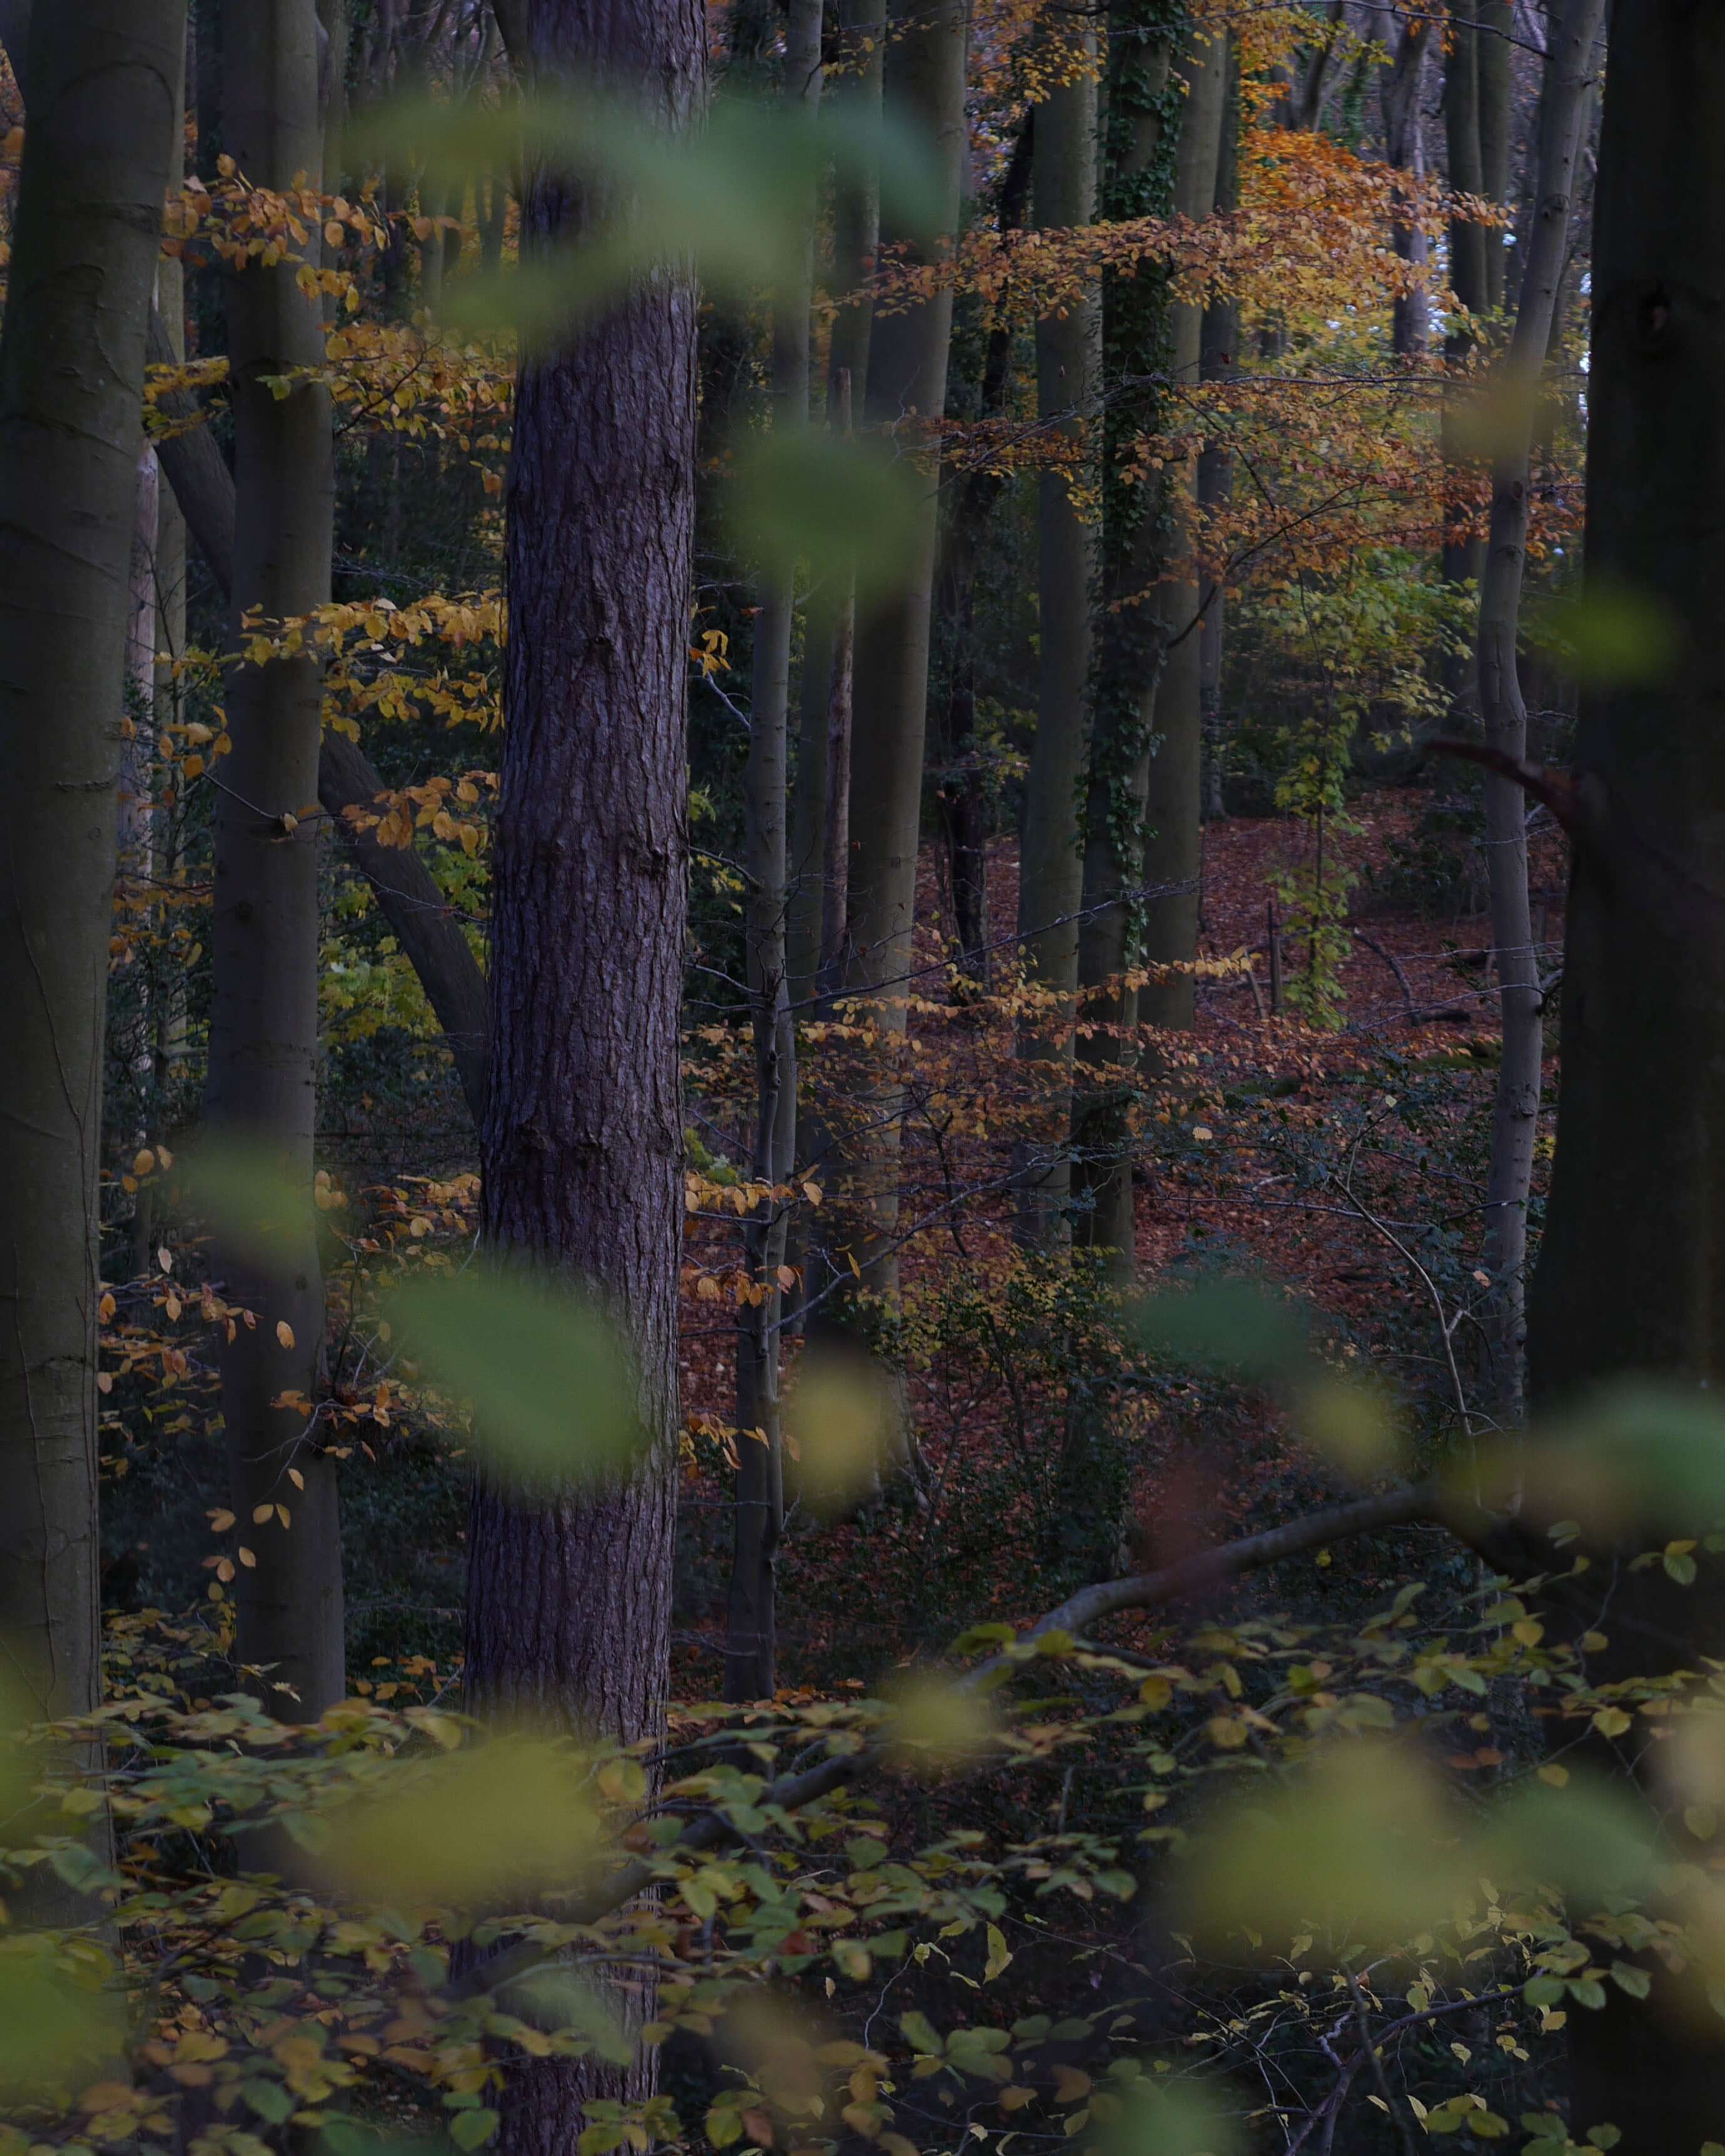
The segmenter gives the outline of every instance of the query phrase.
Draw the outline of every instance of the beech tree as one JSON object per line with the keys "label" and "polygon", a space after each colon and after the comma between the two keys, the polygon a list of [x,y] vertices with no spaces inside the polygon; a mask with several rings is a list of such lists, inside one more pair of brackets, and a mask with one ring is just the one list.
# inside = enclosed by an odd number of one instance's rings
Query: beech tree
{"label": "beech tree", "polygon": [[[223,1252],[229,1294],[256,1322],[237,1326],[222,1353],[222,1394],[234,1516],[250,1525],[255,1559],[236,1579],[241,1659],[266,1667],[266,1697],[288,1719],[314,1718],[346,1693],[341,1539],[335,1461],[307,1438],[305,1414],[281,1396],[315,1397],[323,1356],[324,1301],[311,1201],[318,1065],[318,773],[323,719],[321,665],[311,653],[234,667],[227,696],[232,753],[224,762],[216,814],[213,1009],[205,1111],[213,1130],[251,1150],[304,1198],[304,1209],[267,1253],[231,1242]],[[294,264],[251,262],[229,276],[227,295],[236,500],[230,637],[238,650],[254,612],[266,622],[306,615],[329,600],[334,492],[331,399],[314,375],[324,352],[321,306],[298,286]],[[227,152],[254,185],[283,189],[321,172],[318,18],[311,0],[228,0],[223,16],[223,116]]]}
{"label": "beech tree", "polygon": [[98,1210],[103,1040],[121,756],[119,695],[126,641],[141,386],[163,202],[177,146],[185,0],[78,0],[37,10],[23,41],[25,10],[11,10],[4,26],[29,110],[0,352],[0,992],[11,1029],[3,1093],[8,1155],[0,1228],[0,1299],[8,1337],[0,1367],[0,1614],[22,1677],[44,1712],[78,1713],[95,1706],[100,1686],[96,1521],[96,1333],[101,1292]]}

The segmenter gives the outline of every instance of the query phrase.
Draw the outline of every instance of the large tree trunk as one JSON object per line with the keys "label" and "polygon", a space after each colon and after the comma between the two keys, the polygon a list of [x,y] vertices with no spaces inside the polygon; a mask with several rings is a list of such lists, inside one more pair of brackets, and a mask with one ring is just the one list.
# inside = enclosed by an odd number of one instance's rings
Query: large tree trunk
{"label": "large tree trunk", "polygon": [[[221,1350],[222,1396],[233,1506],[257,1561],[236,1578],[240,1658],[267,1667],[263,1697],[286,1719],[313,1718],[346,1694],[339,1514],[335,1461],[306,1441],[304,1414],[274,1403],[285,1392],[315,1397],[323,1357],[324,1296],[311,1202],[316,1103],[319,825],[314,816],[321,732],[321,667],[311,654],[232,670],[225,700],[233,751],[222,767],[215,817],[212,1011],[205,1108],[210,1127],[264,1154],[286,1183],[305,1192],[305,1222],[265,1261],[236,1247],[220,1250],[228,1295],[255,1315]],[[228,309],[236,500],[230,637],[237,648],[249,611],[270,619],[305,615],[329,599],[334,497],[332,421],[327,391],[305,382],[278,397],[270,381],[323,360],[321,310],[297,285],[293,266],[250,264],[229,277]],[[223,125],[226,149],[255,184],[283,188],[321,170],[318,26],[312,0],[224,0]]]}
{"label": "large tree trunk", "polygon": [[[1716,1400],[1725,1375],[1725,918],[1717,896],[1719,833],[1725,826],[1725,728],[1721,727],[1717,611],[1725,572],[1725,19],[1679,0],[1642,0],[1614,8],[1594,220],[1586,551],[1589,578],[1641,594],[1669,618],[1669,630],[1647,674],[1585,693],[1573,772],[1586,822],[1571,870],[1562,1014],[1563,1078],[1553,1190],[1527,1313],[1529,1396],[1544,1409],[1622,1373],[1651,1373]],[[1572,2133],[1608,2120],[1621,2131],[1623,2156],[1657,2156],[1725,2139],[1725,2024],[1673,1997],[1661,1973],[1645,2005],[1608,1984],[1604,2011],[1587,2015],[1571,2053]],[[1713,1558],[1687,1589],[1626,1561],[1657,1533],[1594,1560],[1609,1648],[1588,1659],[1590,1681],[1605,1682],[1717,1653],[1721,1608]],[[1701,1518],[1671,1522],[1666,1533],[1700,1533]]]}
{"label": "large tree trunk", "polygon": [[[1085,804],[1079,960],[1081,1025],[1076,1049],[1071,1177],[1075,1241],[1106,1253],[1116,1278],[1129,1280],[1134,1269],[1127,1060],[1137,1000],[1122,978],[1137,953],[1145,786],[1163,646],[1159,624],[1149,603],[1125,604],[1154,588],[1164,561],[1161,488],[1122,482],[1123,456],[1134,437],[1161,425],[1172,352],[1167,279],[1147,264],[1135,277],[1112,272],[1102,282],[1102,536]],[[1167,214],[1173,207],[1173,159],[1166,145],[1173,49],[1165,10],[1153,0],[1139,0],[1111,25],[1104,213],[1112,220]]]}
{"label": "large tree trunk", "polygon": [[[685,732],[696,411],[696,298],[685,271],[664,267],[567,343],[522,365],[508,497],[507,715],[494,875],[492,1073],[483,1139],[484,1229],[493,1257],[591,1282],[624,1329],[636,1361],[647,1450],[625,1483],[524,1498],[482,1476],[470,1515],[466,1681],[476,1712],[532,1715],[634,1742],[664,1727],[674,1537],[682,1162],[678,1034],[685,912]],[[700,0],[660,0],[621,10],[604,0],[533,0],[511,48],[531,85],[595,77],[644,97],[667,133],[691,126],[704,95],[705,23]],[[566,2156],[588,2097],[647,2094],[655,2053],[619,2071],[552,2061],[511,2074],[501,2141],[508,2152]],[[575,194],[542,169],[528,186],[525,228],[533,253],[569,244],[606,212],[598,190]]]}
{"label": "large tree trunk", "polygon": [[[906,1029],[912,952],[937,508],[936,474],[927,471],[902,582],[858,629],[855,666],[849,895],[850,986],[879,992],[870,1005],[873,1020],[890,1045]],[[968,0],[939,0],[930,8],[905,0],[895,7],[886,66],[887,86],[896,105],[928,136],[939,179],[932,223],[937,236],[956,234],[966,143],[964,111]],[[910,455],[938,455],[932,435],[943,417],[953,297],[949,288],[922,303],[876,321],[872,328],[866,406],[868,422]],[[862,1175],[871,1211],[871,1286],[890,1296],[896,1284],[893,1252],[901,1142],[896,1081],[883,1073],[876,1127]],[[881,244],[911,239],[882,216]]]}
{"label": "large tree trunk", "polygon": [[[1094,480],[1101,343],[1100,295],[1087,291],[1075,303],[1036,325],[1038,415],[1055,433],[1072,460],[1070,470],[1044,471],[1038,481],[1040,668],[1037,724],[1025,787],[1017,929],[1028,979],[1059,1001],[1021,1029],[1016,1052],[1049,1074],[1039,1085],[1039,1127],[1021,1148],[1018,1229],[1026,1241],[1045,1245],[1057,1240],[1070,1202],[1070,1070],[1073,1054],[1072,1001],[1077,985],[1082,870],[1079,804],[1088,732],[1095,533],[1077,503]],[[1035,110],[1034,208],[1038,226],[1059,231],[1090,225],[1096,215],[1097,85],[1092,74],[1055,89]],[[1095,31],[1083,33],[1086,61],[1095,60]]]}
{"label": "large tree trunk", "polygon": [[[1200,871],[1203,745],[1201,591],[1189,570],[1162,588],[1153,603],[1160,614],[1166,654],[1156,701],[1157,735],[1148,769],[1145,816],[1143,958],[1153,975],[1139,993],[1139,1023],[1183,1030],[1194,1023]],[[1186,82],[1186,103],[1176,161],[1175,207],[1178,213],[1197,223],[1214,212],[1229,65],[1227,39],[1194,40],[1179,71]],[[1200,377],[1203,305],[1184,301],[1173,308],[1173,364],[1175,383],[1189,393]],[[1195,455],[1169,475],[1170,550],[1177,559],[1189,552],[1198,473]],[[1174,968],[1156,978],[1158,966]]]}
{"label": "large tree trunk", "polygon": [[121,755],[116,694],[124,661],[145,341],[162,208],[177,138],[185,0],[65,0],[41,10],[14,57],[29,110],[0,346],[0,1003],[8,1026],[3,1095],[7,1150],[0,1210],[0,1619],[12,1666],[45,1713],[80,1714],[97,1705],[100,1687],[96,1474],[101,1081]]}
{"label": "large tree trunk", "polygon": [[[773,1185],[788,1184],[795,1159],[797,1116],[796,1041],[787,979],[788,696],[795,565],[768,534],[756,536],[763,559],[755,619],[750,742],[745,779],[747,970],[757,1078],[755,1177]],[[783,1516],[780,1378],[783,1297],[779,1275],[786,1256],[788,1203],[768,1204],[744,1229],[748,1267],[759,1298],[745,1306],[739,1325],[737,1378],[739,1466],[734,1495],[734,1548],[726,1644],[726,1696],[733,1701],[771,1698],[776,1685],[775,1565]],[[810,337],[815,201],[807,202],[808,233],[798,275],[773,295],[773,412],[775,431],[805,433],[809,423]],[[822,88],[822,0],[793,0],[784,57],[783,96],[788,103],[818,109]]]}
{"label": "large tree trunk", "polygon": [[[1494,467],[1490,539],[1481,596],[1477,646],[1481,711],[1487,745],[1519,762],[1527,751],[1527,715],[1517,667],[1519,619],[1530,511],[1531,444],[1540,380],[1551,338],[1567,254],[1574,186],[1604,19],[1604,0],[1571,0],[1551,28],[1539,117],[1538,169],[1514,331],[1500,375],[1499,392],[1517,436],[1501,446]],[[1486,1202],[1483,1265],[1493,1285],[1486,1326],[1486,1409],[1502,1427],[1520,1420],[1527,1215],[1541,1090],[1543,1055],[1542,1002],[1529,900],[1525,796],[1512,779],[1488,770],[1485,780],[1486,852],[1494,953],[1500,986],[1502,1042]]]}

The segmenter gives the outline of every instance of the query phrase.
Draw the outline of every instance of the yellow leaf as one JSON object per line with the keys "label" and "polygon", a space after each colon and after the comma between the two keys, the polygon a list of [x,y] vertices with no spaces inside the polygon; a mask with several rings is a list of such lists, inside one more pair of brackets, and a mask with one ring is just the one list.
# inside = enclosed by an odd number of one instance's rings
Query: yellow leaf
{"label": "yellow leaf", "polygon": [[143,1148],[137,1152],[132,1164],[132,1173],[137,1176],[145,1176],[153,1172],[156,1163],[155,1155],[150,1148]]}
{"label": "yellow leaf", "polygon": [[296,1489],[303,1491],[305,1486],[303,1474],[295,1468],[290,1467],[287,1471],[289,1478]]}
{"label": "yellow leaf", "polygon": [[1539,1779],[1554,1787],[1563,1787],[1569,1779],[1568,1769],[1556,1763],[1547,1763],[1541,1765],[1537,1770]]}
{"label": "yellow leaf", "polygon": [[1593,1726],[1603,1736],[1611,1738],[1621,1736],[1632,1727],[1632,1718],[1620,1707],[1608,1707],[1599,1710],[1593,1717]]}
{"label": "yellow leaf", "polygon": [[254,1568],[256,1563],[255,1554],[249,1548],[241,1545],[237,1553],[240,1563],[249,1568]]}
{"label": "yellow leaf", "polygon": [[292,1350],[295,1343],[294,1332],[286,1320],[279,1320],[275,1331],[280,1344],[285,1350]]}
{"label": "yellow leaf", "polygon": [[274,1507],[270,1502],[265,1502],[254,1507],[252,1515],[253,1524],[262,1524],[267,1522],[272,1516]]}
{"label": "yellow leaf", "polygon": [[225,1532],[234,1526],[236,1516],[231,1510],[224,1507],[213,1510],[209,1515],[213,1529],[218,1533]]}

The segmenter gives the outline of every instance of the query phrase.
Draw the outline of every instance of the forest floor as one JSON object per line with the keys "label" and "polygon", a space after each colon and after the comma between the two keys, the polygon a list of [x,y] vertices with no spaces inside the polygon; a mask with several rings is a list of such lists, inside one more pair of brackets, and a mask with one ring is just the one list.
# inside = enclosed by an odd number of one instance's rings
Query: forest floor
{"label": "forest floor", "polygon": [[[1473,1336],[1463,1312],[1452,1369],[1438,1322],[1478,1296],[1477,1217],[1497,1053],[1496,998],[1485,916],[1473,905],[1464,849],[1454,912],[1414,911],[1399,895],[1430,880],[1419,855],[1431,795],[1399,788],[1352,803],[1352,833],[1331,848],[1354,873],[1338,1028],[1320,1030],[1291,1012],[1269,1014],[1266,923],[1280,874],[1298,863],[1304,834],[1291,819],[1230,817],[1206,827],[1200,952],[1211,958],[1251,952],[1259,996],[1243,976],[1199,982],[1196,1025],[1149,1131],[1135,1194],[1137,1276],[1146,1291],[1241,1270],[1286,1286],[1314,1306],[1316,1337],[1330,1358],[1384,1378],[1421,1444],[1443,1443],[1457,1428],[1456,1394],[1474,1383]],[[910,1138],[907,1208],[921,1201],[934,1226],[904,1250],[905,1301],[923,1316],[910,1382],[922,1451],[908,1501],[889,1501],[848,1527],[793,1540],[786,1558],[788,1667],[852,1648],[860,1670],[887,1650],[898,1660],[972,1618],[1032,1617],[1050,1599],[1034,1523],[1065,1426],[1071,1374],[1024,1355],[1023,1313],[1011,1351],[1000,1287],[1009,1245],[1004,1199],[974,1201],[962,1228],[941,1212],[929,1142]],[[1123,1560],[1154,1563],[1311,1505],[1346,1486],[1296,1441],[1274,1399],[1173,1373],[1124,1401],[1133,1447]],[[940,1009],[943,906],[932,862],[924,861],[917,952],[930,985],[912,1025],[952,1093],[1010,1082],[1004,1032],[980,1033],[960,1000]],[[685,1413],[726,1421],[735,1409],[729,1327],[711,1301],[685,1308]],[[1562,850],[1555,833],[1533,841],[1536,932],[1548,973],[1561,947]],[[839,1639],[835,1576],[870,1570],[880,1589],[877,1616]],[[693,1471],[688,1497],[710,1517],[713,1587],[723,1573],[724,1475]],[[978,1190],[999,1179],[1001,1150],[971,1139],[939,1166]],[[1014,918],[1016,859],[1004,846],[990,860],[990,911],[997,929]],[[708,1670],[721,1608],[715,1592],[684,1643],[696,1651],[690,1687]],[[1354,1583],[1375,1592],[1370,1558],[1353,1553]],[[728,1231],[691,1223],[697,1252]],[[1307,961],[1289,939],[1283,963],[1291,981]]]}

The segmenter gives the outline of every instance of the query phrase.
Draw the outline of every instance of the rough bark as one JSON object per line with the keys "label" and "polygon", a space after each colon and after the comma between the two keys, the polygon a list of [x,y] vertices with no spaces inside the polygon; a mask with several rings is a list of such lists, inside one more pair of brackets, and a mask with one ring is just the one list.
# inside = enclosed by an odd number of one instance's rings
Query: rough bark
{"label": "rough bark", "polygon": [[[527,1265],[590,1282],[624,1327],[635,1358],[646,1450],[625,1482],[529,1498],[480,1478],[470,1511],[466,1682],[477,1712],[530,1714],[635,1741],[663,1728],[667,1680],[677,1432],[677,1312],[683,1164],[678,1035],[685,910],[685,732],[696,410],[696,299],[685,270],[643,271],[629,295],[567,343],[530,356],[520,372],[508,498],[506,711],[494,875],[492,1073],[482,1142],[484,1232],[494,1263]],[[530,85],[581,76],[626,86],[669,133],[690,126],[704,95],[705,23],[700,0],[665,0],[622,10],[603,0],[531,0],[511,49]],[[618,2071],[551,2061],[511,2076],[501,2141],[511,2155],[564,2156],[587,2097],[648,2093],[655,2053]],[[530,253],[568,244],[606,215],[603,191],[576,192],[542,169],[530,177],[523,221]]]}
{"label": "rough bark", "polygon": [[185,0],[65,0],[39,12],[13,58],[30,104],[0,347],[0,1001],[8,1031],[3,1100],[8,1159],[0,1197],[0,1617],[11,1667],[45,1712],[87,1712],[100,1696],[96,1337],[100,1291],[98,1204],[103,1049],[121,747],[116,695],[124,660],[145,338],[165,193],[177,136]]}
{"label": "rough bark", "polygon": [[[854,680],[848,986],[875,993],[870,1014],[889,1045],[905,1030],[911,963],[937,508],[936,474],[926,476],[902,580],[858,628]],[[968,18],[968,0],[943,0],[927,9],[907,0],[895,7],[886,64],[887,93],[908,119],[927,133],[938,174],[932,223],[937,238],[956,234],[965,150],[964,100]],[[950,290],[872,325],[866,403],[867,422],[909,456],[928,457],[931,431],[943,418],[952,303]],[[864,1173],[877,1259],[871,1286],[891,1295],[896,1267],[887,1250],[897,1214],[898,1130],[896,1085],[883,1073],[877,1131]],[[882,218],[880,242],[915,241]]]}
{"label": "rough bark", "polygon": [[[787,978],[788,704],[795,562],[766,535],[755,619],[749,750],[745,776],[747,960],[757,1091],[753,1172],[760,1181],[788,1184],[795,1163],[797,1116],[796,1040]],[[773,1203],[744,1229],[747,1265],[761,1299],[745,1306],[738,1327],[737,1387],[739,1467],[734,1491],[734,1546],[726,1642],[725,1695],[733,1700],[770,1699],[776,1685],[775,1566],[784,1512],[779,1374],[784,1299],[778,1274],[786,1260],[788,1208]],[[798,274],[773,295],[772,418],[775,432],[805,432],[809,424],[810,338],[815,202],[807,201],[807,238]],[[786,103],[818,109],[822,89],[822,0],[793,0],[788,24],[782,94]]]}
{"label": "rough bark", "polygon": [[[1117,1278],[1129,1279],[1134,1268],[1127,1057],[1137,1000],[1122,978],[1137,952],[1144,803],[1148,750],[1163,654],[1159,621],[1142,597],[1155,585],[1165,557],[1166,524],[1160,487],[1123,485],[1118,475],[1130,440],[1160,425],[1173,356],[1166,278],[1146,264],[1132,277],[1111,273],[1102,281],[1102,531],[1085,804],[1079,957],[1081,1020],[1076,1050],[1071,1179],[1076,1242],[1106,1252]],[[1173,46],[1183,12],[1156,0],[1140,0],[1111,24],[1102,210],[1110,219],[1166,214],[1173,208],[1175,148],[1183,105],[1170,80]]]}
{"label": "rough bark", "polygon": [[[1643,0],[1614,8],[1594,218],[1586,554],[1589,578],[1634,590],[1662,608],[1671,625],[1660,667],[1584,694],[1571,798],[1589,812],[1571,868],[1561,1021],[1563,1066],[1553,1188],[1527,1310],[1531,1404],[1543,1409],[1625,1372],[1654,1374],[1715,1400],[1725,1375],[1725,927],[1717,869],[1725,798],[1717,608],[1725,568],[1725,17],[1678,0]],[[1725,2026],[1677,1998],[1662,1970],[1645,2006],[1611,1988],[1571,2053],[1571,2133],[1607,2120],[1619,2128],[1625,2156],[1655,2156],[1725,2138]],[[1594,1556],[1609,1646],[1588,1666],[1598,1683],[1716,1653],[1721,1604],[1711,1559],[1692,1589],[1626,1566],[1645,1535],[1629,1549]],[[1670,1534],[1704,1532],[1699,1518],[1671,1522]]]}
{"label": "rough bark", "polygon": [[[1094,477],[1101,346],[1100,294],[1086,292],[1074,305],[1036,324],[1038,419],[1060,432],[1072,462],[1070,472],[1045,471],[1038,483],[1040,664],[1037,723],[1027,778],[1021,845],[1017,932],[1028,979],[1060,1000],[1019,1031],[1017,1055],[1048,1071],[1044,1130],[1028,1139],[1020,1154],[1018,1233],[1031,1244],[1048,1245],[1058,1237],[1070,1201],[1070,1070],[1073,1055],[1072,1002],[1077,985],[1082,869],[1080,800],[1087,740],[1096,533],[1074,501]],[[1034,210],[1037,225],[1057,230],[1087,226],[1096,218],[1097,85],[1093,74],[1053,90],[1035,112]],[[1095,61],[1095,31],[1083,33],[1085,59]]]}
{"label": "rough bark", "polygon": [[[1481,594],[1477,645],[1480,706],[1486,745],[1518,762],[1526,757],[1527,723],[1517,665],[1519,620],[1531,504],[1531,445],[1540,379],[1550,342],[1568,249],[1573,198],[1604,14],[1604,0],[1571,0],[1550,29],[1540,110],[1536,203],[1524,244],[1522,277],[1513,333],[1499,375],[1499,393],[1517,437],[1500,448],[1493,469],[1490,537]],[[1482,1264],[1493,1285],[1486,1324],[1484,1407],[1502,1427],[1520,1420],[1527,1217],[1542,1083],[1542,1002],[1529,900],[1525,798],[1519,786],[1499,772],[1487,771],[1484,782],[1487,870],[1494,952],[1500,987],[1502,1043],[1486,1200]]]}
{"label": "rough bark", "polygon": [[[339,1516],[335,1461],[306,1441],[304,1414],[275,1403],[285,1393],[316,1396],[323,1351],[324,1296],[311,1200],[317,1084],[318,876],[317,771],[321,735],[321,667],[311,655],[232,669],[225,698],[232,750],[216,773],[212,1007],[205,1107],[210,1127],[264,1155],[287,1183],[306,1193],[305,1219],[268,1256],[218,1247],[228,1296],[256,1317],[221,1348],[221,1391],[233,1507],[257,1558],[237,1574],[238,1652],[245,1663],[268,1666],[262,1696],[285,1719],[314,1718],[346,1693]],[[292,267],[252,264],[230,275],[226,295],[236,475],[231,638],[237,647],[249,612],[270,619],[304,615],[329,599],[334,502],[333,439],[328,392],[309,383],[278,398],[269,379],[322,362],[321,310],[298,288]],[[224,0],[223,140],[242,170],[258,184],[281,187],[320,171],[318,26],[311,0]],[[252,1525],[260,1507],[284,1509]]]}
{"label": "rough bark", "polygon": [[[1152,975],[1138,995],[1138,1021],[1160,1028],[1187,1030],[1194,1023],[1200,874],[1203,747],[1201,608],[1203,594],[1188,565],[1183,575],[1163,586],[1152,602],[1160,619],[1166,648],[1155,712],[1157,737],[1147,771],[1143,869],[1143,959]],[[1175,210],[1194,222],[1207,218],[1214,210],[1229,66],[1227,39],[1218,38],[1190,45],[1179,69],[1186,90],[1175,177]],[[1204,308],[1200,303],[1182,302],[1173,309],[1173,372],[1176,388],[1189,393],[1199,379]],[[1169,553],[1176,561],[1189,556],[1198,472],[1195,454],[1168,475]]]}

